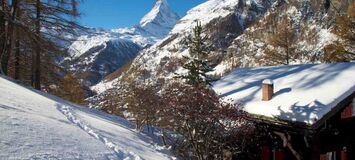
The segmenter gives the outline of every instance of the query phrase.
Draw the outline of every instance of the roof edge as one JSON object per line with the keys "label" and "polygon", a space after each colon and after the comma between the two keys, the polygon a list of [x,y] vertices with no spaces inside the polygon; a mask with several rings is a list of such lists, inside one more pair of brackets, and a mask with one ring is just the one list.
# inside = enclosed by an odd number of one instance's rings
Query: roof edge
{"label": "roof edge", "polygon": [[319,129],[320,125],[321,126],[330,118],[346,107],[347,102],[348,103],[352,103],[351,102],[355,96],[355,91],[353,91],[352,94],[348,95],[346,98],[341,101],[326,114],[320,119],[317,121],[312,125],[311,126],[312,129]]}

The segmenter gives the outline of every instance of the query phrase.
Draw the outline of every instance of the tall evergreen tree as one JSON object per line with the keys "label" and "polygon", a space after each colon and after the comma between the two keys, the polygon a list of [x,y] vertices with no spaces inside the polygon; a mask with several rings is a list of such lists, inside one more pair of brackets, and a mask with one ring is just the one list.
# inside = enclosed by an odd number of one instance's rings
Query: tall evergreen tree
{"label": "tall evergreen tree", "polygon": [[206,85],[210,85],[214,81],[207,74],[208,72],[213,71],[212,67],[210,65],[208,60],[209,48],[206,43],[206,41],[207,37],[202,35],[203,29],[200,22],[197,22],[196,26],[193,29],[193,33],[192,37],[188,37],[187,40],[187,45],[189,49],[189,57],[184,57],[186,61],[186,62],[183,66],[184,69],[188,70],[188,74],[179,75],[176,77],[184,79],[191,85],[195,86]]}

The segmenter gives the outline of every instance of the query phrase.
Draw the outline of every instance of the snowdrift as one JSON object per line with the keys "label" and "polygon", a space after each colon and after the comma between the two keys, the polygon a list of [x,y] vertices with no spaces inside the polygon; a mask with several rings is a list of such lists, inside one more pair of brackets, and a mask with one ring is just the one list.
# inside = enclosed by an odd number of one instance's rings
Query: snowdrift
{"label": "snowdrift", "polygon": [[23,87],[3,77],[0,77],[0,159],[150,159],[154,160],[159,159],[172,159],[167,149],[163,147],[158,147],[154,142],[154,138],[137,132],[131,123],[119,117],[114,116],[84,107],[75,105],[54,96],[48,94]]}

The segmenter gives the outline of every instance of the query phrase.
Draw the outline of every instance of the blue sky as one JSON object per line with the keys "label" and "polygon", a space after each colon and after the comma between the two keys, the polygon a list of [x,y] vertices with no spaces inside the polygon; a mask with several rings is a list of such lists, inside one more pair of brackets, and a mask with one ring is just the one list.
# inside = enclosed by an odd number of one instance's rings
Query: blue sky
{"label": "blue sky", "polygon": [[[85,26],[103,28],[108,29],[124,27],[130,27],[134,25],[139,23],[140,19],[147,13],[151,10],[156,0],[82,0],[79,9],[82,14],[78,21]],[[206,1],[207,0],[168,0],[169,5],[181,16],[185,15],[187,11],[193,7]]]}

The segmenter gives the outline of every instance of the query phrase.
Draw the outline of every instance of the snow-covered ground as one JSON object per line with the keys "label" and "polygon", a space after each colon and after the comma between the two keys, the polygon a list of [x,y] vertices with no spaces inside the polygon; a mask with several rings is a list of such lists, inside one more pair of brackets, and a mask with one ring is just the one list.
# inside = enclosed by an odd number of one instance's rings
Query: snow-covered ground
{"label": "snow-covered ground", "polygon": [[134,126],[129,122],[119,117],[114,116],[84,107],[75,105],[45,93],[29,89],[16,84],[0,76],[0,159],[150,159],[154,160],[161,159],[174,159],[169,154],[169,150],[158,147],[151,137],[134,130]]}

